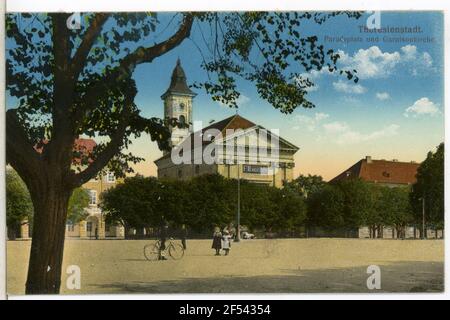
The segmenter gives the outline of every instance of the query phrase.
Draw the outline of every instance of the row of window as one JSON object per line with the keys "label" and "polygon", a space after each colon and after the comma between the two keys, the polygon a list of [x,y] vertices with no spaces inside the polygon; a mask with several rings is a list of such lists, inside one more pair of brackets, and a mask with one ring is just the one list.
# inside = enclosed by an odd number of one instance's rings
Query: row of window
{"label": "row of window", "polygon": [[[265,166],[251,165],[245,165],[240,169],[243,173],[247,173],[266,174],[267,176],[269,167]],[[200,165],[195,165],[194,170],[194,171],[197,176],[200,172]],[[177,173],[178,177],[178,178],[182,178],[183,174],[183,170],[180,168]],[[284,176],[286,180],[286,167],[284,164],[279,167],[283,168]],[[228,166],[228,171],[230,170],[230,166]]]}
{"label": "row of window", "polygon": [[[105,181],[108,183],[115,183],[116,181],[116,179],[113,173],[107,173],[105,176]],[[98,178],[94,178],[93,181],[97,181],[99,180]]]}
{"label": "row of window", "polygon": [[[86,231],[89,233],[93,231],[92,226],[92,222],[88,221],[86,224]],[[75,230],[75,224],[69,223],[67,225],[67,231],[70,232],[74,232]],[[105,228],[105,232],[109,232],[110,230],[110,225],[106,225]]]}

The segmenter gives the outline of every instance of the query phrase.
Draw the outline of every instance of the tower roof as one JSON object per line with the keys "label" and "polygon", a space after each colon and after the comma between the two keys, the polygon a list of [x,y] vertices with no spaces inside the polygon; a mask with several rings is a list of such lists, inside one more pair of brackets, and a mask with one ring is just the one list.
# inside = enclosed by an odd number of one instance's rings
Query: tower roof
{"label": "tower roof", "polygon": [[187,81],[186,76],[184,71],[181,65],[180,59],[178,59],[175,67],[173,70],[170,85],[166,92],[160,97],[164,99],[167,95],[172,94],[179,94],[184,95],[195,96],[196,94],[192,91],[190,89],[187,84],[186,79]]}

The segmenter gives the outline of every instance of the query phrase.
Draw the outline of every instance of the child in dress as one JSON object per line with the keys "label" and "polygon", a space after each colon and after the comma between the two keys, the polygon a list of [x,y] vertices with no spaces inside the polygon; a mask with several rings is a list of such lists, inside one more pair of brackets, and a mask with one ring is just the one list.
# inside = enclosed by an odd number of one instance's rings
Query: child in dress
{"label": "child in dress", "polygon": [[225,252],[226,257],[228,255],[231,248],[231,241],[232,237],[229,233],[228,231],[224,231],[224,234],[222,238],[222,247]]}
{"label": "child in dress", "polygon": [[220,251],[222,247],[222,233],[221,233],[219,228],[217,226],[213,235],[213,239],[212,248],[216,250],[216,256],[220,256]]}

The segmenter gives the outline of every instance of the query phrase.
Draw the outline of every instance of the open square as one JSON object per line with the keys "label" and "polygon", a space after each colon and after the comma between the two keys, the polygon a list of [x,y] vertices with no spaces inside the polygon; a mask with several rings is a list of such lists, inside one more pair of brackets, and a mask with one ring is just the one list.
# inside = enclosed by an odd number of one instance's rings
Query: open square
{"label": "open square", "polygon": [[[389,292],[441,292],[444,288],[444,269],[443,265],[444,247],[444,240],[375,240],[353,239],[256,239],[233,243],[229,256],[214,256],[210,240],[188,240],[186,255],[180,260],[157,261],[151,262],[146,260],[143,254],[143,247],[152,240],[67,240],[62,273],[61,293],[66,294],[169,293],[280,293],[359,292],[366,293]],[[8,294],[24,294],[30,241],[9,241],[7,248]],[[81,290],[69,290],[66,285],[68,275],[66,271],[69,265],[79,265],[81,272]],[[369,276],[366,272],[369,265],[378,265],[381,270],[381,290],[369,290],[365,284]]]}

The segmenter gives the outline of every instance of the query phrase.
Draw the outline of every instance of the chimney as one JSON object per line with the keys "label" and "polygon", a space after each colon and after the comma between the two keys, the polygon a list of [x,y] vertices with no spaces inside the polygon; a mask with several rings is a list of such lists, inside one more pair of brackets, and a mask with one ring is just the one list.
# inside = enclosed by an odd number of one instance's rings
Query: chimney
{"label": "chimney", "polygon": [[372,163],[372,159],[371,156],[366,156],[366,158],[365,158],[367,163]]}

